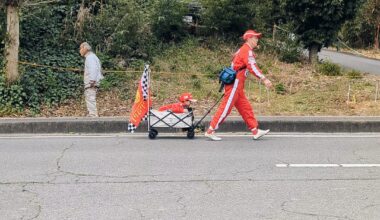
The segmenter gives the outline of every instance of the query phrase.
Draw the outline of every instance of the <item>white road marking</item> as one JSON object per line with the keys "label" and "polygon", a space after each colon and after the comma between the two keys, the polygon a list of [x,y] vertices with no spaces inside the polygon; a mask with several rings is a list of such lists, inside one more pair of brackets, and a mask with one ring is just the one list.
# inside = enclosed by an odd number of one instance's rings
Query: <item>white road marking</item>
{"label": "white road marking", "polygon": [[365,168],[376,167],[380,167],[380,164],[276,164],[276,167],[279,168],[325,168],[334,167],[353,168]]}
{"label": "white road marking", "polygon": [[342,167],[347,167],[351,168],[360,167],[380,167],[380,164],[341,164]]}

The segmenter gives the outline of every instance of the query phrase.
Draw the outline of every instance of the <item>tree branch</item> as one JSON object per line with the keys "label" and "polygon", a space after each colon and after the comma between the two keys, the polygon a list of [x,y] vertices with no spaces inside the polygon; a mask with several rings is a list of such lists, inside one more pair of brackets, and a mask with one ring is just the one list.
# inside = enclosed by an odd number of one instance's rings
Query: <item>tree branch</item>
{"label": "tree branch", "polygon": [[46,0],[48,1],[34,2],[29,3],[27,2],[23,5],[25,6],[37,6],[42,4],[46,4],[53,3],[61,2],[63,0]]}

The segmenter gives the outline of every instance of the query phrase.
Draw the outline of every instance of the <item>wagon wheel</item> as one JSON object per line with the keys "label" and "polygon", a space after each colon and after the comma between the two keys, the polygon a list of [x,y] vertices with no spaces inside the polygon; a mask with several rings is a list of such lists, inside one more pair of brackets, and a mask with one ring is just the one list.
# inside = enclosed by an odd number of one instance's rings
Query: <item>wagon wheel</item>
{"label": "wagon wheel", "polygon": [[150,139],[155,139],[158,134],[158,131],[154,129],[150,129],[149,134],[150,135],[148,135]]}
{"label": "wagon wheel", "polygon": [[194,138],[195,134],[194,127],[193,129],[192,127],[188,129],[187,134],[187,138],[192,139]]}

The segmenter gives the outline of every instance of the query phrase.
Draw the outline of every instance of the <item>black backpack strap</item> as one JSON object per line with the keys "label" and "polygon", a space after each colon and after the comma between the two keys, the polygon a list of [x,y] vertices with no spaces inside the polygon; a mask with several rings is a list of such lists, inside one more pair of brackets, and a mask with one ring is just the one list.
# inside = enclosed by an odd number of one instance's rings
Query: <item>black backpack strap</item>
{"label": "black backpack strap", "polygon": [[219,92],[223,92],[222,91],[225,85],[224,83],[220,81],[220,85]]}

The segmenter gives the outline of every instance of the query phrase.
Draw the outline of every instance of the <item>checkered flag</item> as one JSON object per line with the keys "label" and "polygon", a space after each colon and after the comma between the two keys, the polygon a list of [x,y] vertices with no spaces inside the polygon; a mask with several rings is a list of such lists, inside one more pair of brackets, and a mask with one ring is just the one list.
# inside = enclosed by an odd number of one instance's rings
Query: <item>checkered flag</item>
{"label": "checkered flag", "polygon": [[145,121],[149,120],[148,119],[148,114],[150,113],[147,113],[143,118],[142,120]]}
{"label": "checkered flag", "polygon": [[134,124],[130,123],[128,125],[128,131],[132,133],[134,133],[136,129],[136,126]]}
{"label": "checkered flag", "polygon": [[[128,126],[128,131],[132,133],[134,133],[137,128],[133,123],[129,123]],[[142,121],[147,121],[148,119],[148,113],[143,117]]]}
{"label": "checkered flag", "polygon": [[149,65],[145,65],[145,66],[141,80],[141,84],[143,96],[144,101],[146,101],[148,98],[149,80],[149,76],[150,72]]}
{"label": "checkered flag", "polygon": [[150,72],[149,65],[145,65],[144,70],[139,83],[134,104],[133,104],[129,119],[128,130],[132,133],[134,132],[141,122],[143,120],[147,120],[147,117],[151,103],[151,100],[149,96],[149,92],[150,87],[149,76]]}

